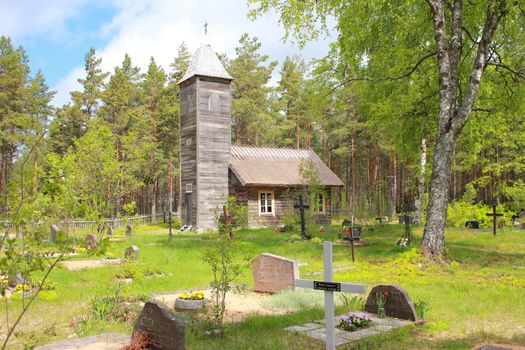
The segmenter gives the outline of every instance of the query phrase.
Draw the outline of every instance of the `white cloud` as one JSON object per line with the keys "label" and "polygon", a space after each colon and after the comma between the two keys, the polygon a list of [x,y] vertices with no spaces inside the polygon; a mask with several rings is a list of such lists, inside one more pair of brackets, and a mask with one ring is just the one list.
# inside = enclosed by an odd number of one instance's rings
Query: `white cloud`
{"label": "white cloud", "polygon": [[66,37],[69,33],[65,24],[66,20],[76,15],[82,6],[87,0],[53,0],[49,1],[35,0],[20,1],[2,0],[0,3],[0,32],[8,35],[14,38],[18,39],[33,35],[48,35],[54,39],[58,39]]}
{"label": "white cloud", "polygon": [[[162,0],[135,0],[131,1],[117,0],[112,4],[117,10],[111,21],[100,28],[100,34],[112,38],[104,48],[97,48],[97,55],[103,59],[103,70],[112,71],[115,66],[120,65],[126,52],[130,55],[134,64],[140,67],[145,71],[151,56],[167,71],[177,52],[179,46],[184,40],[192,53],[204,42],[210,43],[217,52],[226,53],[231,57],[235,56],[235,48],[241,35],[246,32],[259,38],[262,44],[261,53],[269,55],[272,60],[278,59],[281,63],[285,56],[291,56],[300,52],[297,46],[283,43],[281,39],[285,31],[278,26],[276,16],[268,14],[253,22],[246,18],[248,8],[244,0],[230,0],[214,1],[204,0],[184,1]],[[54,103],[64,103],[63,98],[70,94],[59,90],[73,88],[75,79],[83,76],[81,65],[84,62],[79,62],[79,66],[58,83],[55,89],[59,91]],[[307,45],[302,55],[307,58],[324,56],[327,52],[329,43],[321,41]],[[205,36],[203,26],[206,20],[209,24],[207,37]]]}
{"label": "white cloud", "polygon": [[76,80],[85,76],[84,67],[75,67],[68,75],[61,79],[53,89],[57,92],[53,99],[52,104],[56,106],[61,106],[68,103],[70,100],[70,91],[79,91],[82,87],[80,83]]}

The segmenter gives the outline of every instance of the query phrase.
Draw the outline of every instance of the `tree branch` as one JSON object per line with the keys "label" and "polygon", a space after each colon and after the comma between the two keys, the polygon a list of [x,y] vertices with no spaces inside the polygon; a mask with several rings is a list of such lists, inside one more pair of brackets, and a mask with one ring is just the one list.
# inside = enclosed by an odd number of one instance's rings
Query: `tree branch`
{"label": "tree branch", "polygon": [[455,134],[459,133],[463,126],[464,126],[473,107],[474,102],[478,94],[482,75],[487,63],[490,48],[493,37],[500,21],[507,13],[507,5],[506,0],[498,0],[499,4],[496,6],[489,6],[488,8],[480,42],[479,41],[477,54],[475,59],[466,92],[462,104],[455,114],[452,123],[452,127]]}
{"label": "tree branch", "polygon": [[509,71],[515,75],[523,79],[525,79],[525,73],[519,71],[503,63],[492,62],[488,62],[486,65],[494,66],[497,67],[502,68]]}
{"label": "tree branch", "polygon": [[329,95],[341,87],[351,82],[356,81],[367,81],[374,82],[391,81],[400,80],[408,77],[415,72],[420,65],[427,59],[437,55],[437,52],[432,52],[423,56],[418,60],[414,66],[402,75],[389,77],[375,78],[365,77],[349,78],[332,88],[327,95]]}

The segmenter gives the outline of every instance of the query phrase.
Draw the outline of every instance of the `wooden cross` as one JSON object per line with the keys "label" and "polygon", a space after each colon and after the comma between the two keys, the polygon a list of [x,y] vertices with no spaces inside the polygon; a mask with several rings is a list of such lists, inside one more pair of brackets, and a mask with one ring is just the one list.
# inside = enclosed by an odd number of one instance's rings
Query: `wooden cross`
{"label": "wooden cross", "polygon": [[173,223],[171,210],[170,210],[168,219],[169,229],[169,239],[171,240],[173,236],[172,233],[172,225]]}
{"label": "wooden cross", "polygon": [[493,218],[493,233],[494,237],[496,234],[497,222],[497,218],[498,216],[502,216],[504,215],[500,213],[496,213],[496,204],[494,204],[492,205],[493,209],[493,212],[491,213],[487,213],[486,216],[492,216]]}
{"label": "wooden cross", "polygon": [[304,213],[304,209],[308,209],[309,207],[309,205],[303,204],[303,201],[302,196],[299,196],[299,205],[294,205],[294,208],[300,210],[301,228],[301,238],[304,239],[308,238],[306,234],[305,220]]}
{"label": "wooden cross", "polygon": [[332,250],[332,241],[323,241],[324,265],[324,281],[307,280],[295,279],[295,287],[312,289],[317,290],[323,290],[325,295],[325,320],[326,342],[326,350],[335,350],[335,331],[334,298],[334,292],[349,292],[357,294],[365,294],[367,288],[362,284],[358,284],[335,282],[332,281],[333,277]]}
{"label": "wooden cross", "polygon": [[206,20],[205,19],[204,29],[205,33],[205,37],[207,34],[207,30],[208,24]]}

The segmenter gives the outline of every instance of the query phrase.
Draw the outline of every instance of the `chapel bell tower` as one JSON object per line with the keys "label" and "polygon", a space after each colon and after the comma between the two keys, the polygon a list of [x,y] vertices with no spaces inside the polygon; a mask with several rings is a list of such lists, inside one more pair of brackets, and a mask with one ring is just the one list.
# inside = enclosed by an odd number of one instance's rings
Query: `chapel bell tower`
{"label": "chapel bell tower", "polygon": [[231,133],[231,85],[232,78],[227,72],[210,45],[203,44],[195,53],[185,74],[179,82],[180,89],[180,211],[182,224],[201,230],[208,228],[216,228],[213,210],[217,207],[221,208],[228,193],[228,173],[230,157]]}

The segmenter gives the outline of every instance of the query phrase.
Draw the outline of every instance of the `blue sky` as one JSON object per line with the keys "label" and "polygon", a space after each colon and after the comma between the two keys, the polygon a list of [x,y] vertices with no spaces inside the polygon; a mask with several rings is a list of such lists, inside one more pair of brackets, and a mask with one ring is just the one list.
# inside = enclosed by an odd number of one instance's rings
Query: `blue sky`
{"label": "blue sky", "polygon": [[[130,54],[134,63],[144,70],[152,55],[167,71],[181,42],[185,41],[192,53],[203,42],[210,43],[217,52],[226,53],[232,58],[240,36],[246,32],[259,38],[262,44],[261,52],[280,62],[287,56],[299,55],[306,59],[325,56],[331,38],[325,38],[307,45],[302,51],[294,44],[282,42],[284,31],[278,24],[278,17],[274,14],[268,14],[254,22],[246,18],[248,7],[245,0],[196,0],[190,1],[168,0],[23,0],[0,0],[0,35],[10,36],[16,46],[21,45],[27,51],[32,71],[42,70],[50,87],[57,92],[54,102],[57,107],[69,101],[69,92],[80,88],[76,80],[84,76],[83,67],[85,54],[91,46],[97,48],[97,55],[103,58],[103,70],[110,71],[121,62],[125,53]],[[205,38],[203,27],[205,20],[209,23],[209,32]],[[277,69],[274,74],[274,83],[277,78]]]}

